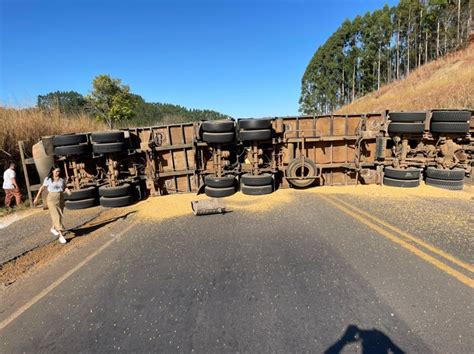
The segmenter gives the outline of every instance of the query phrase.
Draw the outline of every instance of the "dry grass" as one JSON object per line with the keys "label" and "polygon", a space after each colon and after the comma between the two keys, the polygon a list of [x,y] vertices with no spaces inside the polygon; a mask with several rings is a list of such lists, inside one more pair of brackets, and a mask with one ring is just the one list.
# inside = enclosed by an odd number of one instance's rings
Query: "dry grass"
{"label": "dry grass", "polygon": [[66,115],[55,112],[47,113],[35,108],[18,110],[18,109],[0,107],[0,160],[4,165],[7,160],[19,161],[19,157],[18,140],[24,140],[27,151],[31,151],[31,147],[34,143],[38,142],[41,136],[53,135],[65,133],[84,132],[107,129],[105,125],[90,118],[86,114],[70,115]]}
{"label": "dry grass", "polygon": [[383,112],[387,109],[394,111],[419,111],[443,108],[459,109],[463,108],[474,109],[474,43],[467,48],[451,54],[423,66],[414,71],[405,79],[384,86],[379,90],[363,97],[350,104],[339,109],[335,113],[341,114],[354,113]]}

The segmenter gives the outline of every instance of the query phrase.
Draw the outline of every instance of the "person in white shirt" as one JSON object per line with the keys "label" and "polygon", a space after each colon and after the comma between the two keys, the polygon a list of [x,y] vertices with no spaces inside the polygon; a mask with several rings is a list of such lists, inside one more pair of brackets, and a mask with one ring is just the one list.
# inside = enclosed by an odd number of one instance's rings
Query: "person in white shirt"
{"label": "person in white shirt", "polygon": [[16,205],[19,206],[21,202],[21,195],[16,179],[16,171],[15,173],[16,165],[14,162],[10,162],[9,168],[4,171],[3,178],[3,188],[5,192],[5,206],[10,209],[11,200],[15,197]]}
{"label": "person in white shirt", "polygon": [[63,223],[63,213],[65,204],[64,199],[64,192],[66,192],[69,196],[72,192],[67,188],[65,180],[61,176],[61,168],[54,166],[51,172],[45,179],[42,186],[41,186],[33,203],[35,206],[45,187],[48,191],[47,204],[52,221],[51,233],[56,236],[59,236],[59,242],[63,244],[67,242],[63,234],[65,230]]}

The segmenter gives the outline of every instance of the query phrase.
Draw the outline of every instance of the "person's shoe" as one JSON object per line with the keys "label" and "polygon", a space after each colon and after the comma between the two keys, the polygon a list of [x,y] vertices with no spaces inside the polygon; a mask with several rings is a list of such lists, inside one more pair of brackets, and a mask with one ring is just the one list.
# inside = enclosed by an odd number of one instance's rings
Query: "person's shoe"
{"label": "person's shoe", "polygon": [[63,235],[61,234],[59,237],[59,242],[63,244],[65,244],[67,242]]}
{"label": "person's shoe", "polygon": [[59,233],[53,226],[50,230],[53,235],[58,236],[59,234]]}

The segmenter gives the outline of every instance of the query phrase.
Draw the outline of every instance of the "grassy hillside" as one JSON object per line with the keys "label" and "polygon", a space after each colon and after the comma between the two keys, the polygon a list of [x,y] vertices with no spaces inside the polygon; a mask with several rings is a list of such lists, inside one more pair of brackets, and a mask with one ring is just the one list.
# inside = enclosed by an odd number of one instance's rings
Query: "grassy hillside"
{"label": "grassy hillside", "polygon": [[410,73],[405,79],[384,86],[379,90],[363,97],[348,105],[342,107],[334,113],[342,114],[356,113],[382,112],[387,109],[394,111],[412,111],[442,108],[463,108],[474,109],[474,43],[467,48],[427,64]]}

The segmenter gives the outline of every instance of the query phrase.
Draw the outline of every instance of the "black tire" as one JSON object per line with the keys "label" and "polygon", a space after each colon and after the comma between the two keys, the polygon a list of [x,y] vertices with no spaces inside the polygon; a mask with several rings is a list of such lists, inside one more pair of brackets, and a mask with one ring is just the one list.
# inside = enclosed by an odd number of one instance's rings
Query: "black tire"
{"label": "black tire", "polygon": [[431,118],[431,122],[469,122],[471,118],[471,112],[469,111],[434,111]]}
{"label": "black tire", "polygon": [[96,203],[96,198],[87,198],[89,199],[75,200],[69,200],[65,201],[65,205],[66,209],[72,210],[76,210],[89,208],[94,206],[98,203]]}
{"label": "black tire", "polygon": [[98,144],[107,143],[121,142],[125,141],[124,132],[122,131],[106,131],[102,132],[95,132],[91,133],[91,139],[93,143],[100,143]]}
{"label": "black tire", "polygon": [[309,187],[314,183],[315,179],[311,177],[316,177],[317,173],[317,168],[313,161],[304,157],[303,164],[300,157],[298,157],[291,161],[287,167],[286,174],[287,177],[300,177],[299,169],[303,168],[309,172],[304,176],[309,178],[307,179],[291,179],[287,181],[295,187],[304,188]]}
{"label": "black tire", "polygon": [[92,145],[92,149],[94,153],[100,153],[98,154],[107,153],[113,153],[122,152],[126,150],[126,147],[124,142],[115,142],[113,143],[105,143],[97,144],[97,143]]}
{"label": "black tire", "polygon": [[77,145],[88,142],[87,141],[87,135],[85,134],[68,134],[64,135],[59,135],[53,136],[52,140],[53,146],[57,147],[60,146]]}
{"label": "black tire", "polygon": [[266,173],[258,175],[245,174],[241,176],[241,183],[247,186],[258,186],[273,185],[273,181],[272,174]]}
{"label": "black tire", "polygon": [[438,133],[467,133],[469,130],[469,126],[470,124],[466,122],[432,122],[430,128],[431,132]]}
{"label": "black tire", "polygon": [[109,207],[111,208],[116,207],[121,207],[125,206],[130,205],[132,201],[132,197],[129,195],[125,195],[127,196],[113,197],[100,197],[100,205],[104,207]]}
{"label": "black tire", "polygon": [[240,130],[239,135],[241,141],[260,141],[271,140],[272,137],[272,133],[271,129],[264,129],[262,130]]}
{"label": "black tire", "polygon": [[203,122],[201,126],[203,131],[205,132],[218,133],[226,132],[230,132],[234,130],[234,121],[230,120],[217,120],[213,121],[207,121]]}
{"label": "black tire", "polygon": [[383,180],[384,185],[395,187],[410,188],[418,187],[420,183],[420,179],[410,180],[401,180],[384,177]]}
{"label": "black tire", "polygon": [[81,144],[77,145],[72,145],[58,146],[54,148],[54,155],[59,156],[82,155],[88,153],[90,148],[89,144]]}
{"label": "black tire", "polygon": [[216,198],[220,198],[230,196],[236,193],[236,189],[235,187],[219,188],[215,188],[207,186],[205,188],[205,194],[209,197]]}
{"label": "black tire", "polygon": [[219,177],[208,175],[207,174],[204,178],[204,184],[207,186],[214,188],[223,188],[234,187],[235,185],[235,176],[231,175],[228,175],[223,177]]}
{"label": "black tire", "polygon": [[464,180],[447,180],[430,178],[426,178],[426,184],[429,185],[440,188],[451,190],[462,190],[464,185]]}
{"label": "black tire", "polygon": [[242,119],[238,121],[238,124],[240,129],[249,130],[254,130],[271,129],[272,127],[272,120],[270,119]]}
{"label": "black tire", "polygon": [[424,123],[390,123],[388,128],[388,132],[391,133],[412,134],[422,134],[424,130]]}
{"label": "black tire", "polygon": [[202,137],[204,141],[208,143],[223,144],[230,143],[234,141],[234,132],[224,132],[216,133],[204,132]]}
{"label": "black tire", "polygon": [[271,194],[273,191],[273,186],[271,185],[257,186],[250,186],[243,184],[241,184],[241,188],[240,188],[242,193],[248,195],[262,195]]}
{"label": "black tire", "polygon": [[392,112],[394,113],[389,113],[389,120],[392,122],[424,122],[426,118],[426,113],[424,112]]}
{"label": "black tire", "polygon": [[86,199],[95,198],[97,195],[97,189],[95,186],[84,188],[77,190],[71,190],[71,196],[66,193],[64,195],[65,200],[68,201],[74,201]]}
{"label": "black tire", "polygon": [[463,180],[463,179],[465,175],[465,170],[463,169],[456,168],[451,170],[445,169],[439,169],[432,167],[428,167],[426,170],[426,177],[433,178],[433,179],[450,180]]}
{"label": "black tire", "polygon": [[122,185],[113,187],[107,186],[103,186],[99,187],[99,195],[102,197],[119,197],[123,196],[130,195],[130,184],[127,183]]}
{"label": "black tire", "polygon": [[417,168],[398,169],[391,167],[385,167],[384,172],[384,176],[388,177],[389,178],[403,180],[412,180],[419,179],[421,174],[421,170]]}

